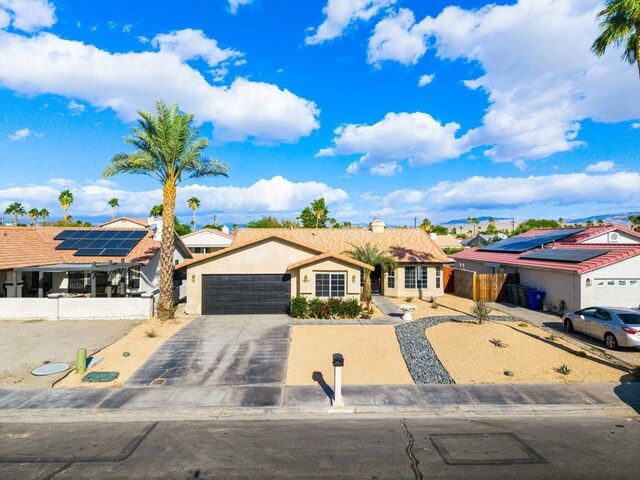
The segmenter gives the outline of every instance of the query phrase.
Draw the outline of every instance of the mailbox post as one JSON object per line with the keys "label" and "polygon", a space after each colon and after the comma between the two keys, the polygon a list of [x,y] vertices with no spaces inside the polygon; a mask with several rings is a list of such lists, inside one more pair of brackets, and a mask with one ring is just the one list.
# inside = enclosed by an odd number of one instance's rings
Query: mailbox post
{"label": "mailbox post", "polygon": [[344,359],[343,355],[339,353],[333,354],[334,378],[334,394],[333,403],[332,403],[334,407],[343,407],[344,405],[342,394],[342,369],[344,365]]}

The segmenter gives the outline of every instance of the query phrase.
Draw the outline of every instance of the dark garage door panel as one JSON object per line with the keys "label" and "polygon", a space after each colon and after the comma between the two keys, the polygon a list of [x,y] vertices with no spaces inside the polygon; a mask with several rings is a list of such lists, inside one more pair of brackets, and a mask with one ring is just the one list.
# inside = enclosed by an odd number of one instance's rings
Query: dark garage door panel
{"label": "dark garage door panel", "polygon": [[235,275],[212,274],[202,276],[202,313],[210,315],[221,314],[287,314],[289,308],[291,293],[291,275],[269,274]]}

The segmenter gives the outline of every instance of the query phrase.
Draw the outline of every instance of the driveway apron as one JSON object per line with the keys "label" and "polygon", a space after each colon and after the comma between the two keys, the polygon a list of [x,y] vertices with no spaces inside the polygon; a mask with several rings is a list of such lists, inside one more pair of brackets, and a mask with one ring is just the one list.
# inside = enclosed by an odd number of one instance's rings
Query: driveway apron
{"label": "driveway apron", "polygon": [[285,380],[290,338],[291,318],[284,315],[231,315],[227,316],[202,316],[194,320],[171,338],[142,365],[125,386],[206,386],[276,384],[283,384]]}

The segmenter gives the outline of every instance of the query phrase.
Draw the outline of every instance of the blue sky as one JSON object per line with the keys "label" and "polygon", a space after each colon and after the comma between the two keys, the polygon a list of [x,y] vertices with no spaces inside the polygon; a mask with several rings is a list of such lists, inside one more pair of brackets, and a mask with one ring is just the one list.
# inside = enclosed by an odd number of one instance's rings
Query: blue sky
{"label": "blue sky", "polygon": [[569,218],[612,212],[638,210],[640,179],[637,156],[640,133],[640,82],[635,68],[620,61],[615,50],[597,59],[588,50],[598,31],[595,15],[602,6],[598,0],[523,0],[506,2],[393,0],[210,0],[81,2],[77,0],[0,0],[0,207],[17,200],[29,207],[48,208],[54,219],[62,214],[55,198],[62,188],[70,188],[77,197],[70,214],[88,220],[110,216],[107,200],[119,197],[122,215],[145,217],[150,207],[161,201],[158,185],[146,177],[120,176],[104,181],[100,174],[113,154],[128,148],[122,141],[140,109],[151,110],[155,99],[174,101],[195,114],[203,134],[212,140],[207,153],[230,164],[230,177],[184,184],[179,193],[178,213],[185,221],[190,217],[184,201],[194,195],[201,199],[200,221],[242,222],[266,214],[292,218],[315,197],[325,196],[335,217],[363,223],[378,215],[391,224],[412,224],[414,216],[439,221],[478,215]]}

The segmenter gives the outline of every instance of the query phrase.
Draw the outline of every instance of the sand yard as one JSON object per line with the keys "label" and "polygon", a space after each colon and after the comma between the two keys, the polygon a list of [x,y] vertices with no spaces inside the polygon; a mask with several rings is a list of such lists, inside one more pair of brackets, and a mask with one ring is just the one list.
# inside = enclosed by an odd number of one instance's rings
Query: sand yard
{"label": "sand yard", "polygon": [[[396,305],[408,304],[416,306],[416,310],[412,313],[414,319],[448,316],[470,315],[470,309],[474,306],[474,302],[471,300],[446,294],[435,298],[435,304],[427,301],[428,299],[413,298],[411,302],[407,302],[405,298],[388,298]],[[497,310],[492,310],[491,315],[502,316],[506,314]],[[438,308],[433,308],[436,304]]]}
{"label": "sand yard", "polygon": [[343,381],[345,385],[396,384],[414,384],[400,350],[394,326],[324,325],[321,326],[293,326],[286,381],[287,385],[316,385],[313,372],[320,372],[327,383],[331,384],[333,379],[332,353],[343,353],[345,360],[343,372]]}
{"label": "sand yard", "polygon": [[[121,387],[133,374],[164,342],[192,320],[195,316],[177,315],[175,319],[169,320],[163,322],[154,317],[135,327],[124,336],[112,344],[95,354],[95,356],[104,358],[101,362],[83,374],[77,374],[73,369],[69,375],[54,385],[59,388],[82,387],[86,388]],[[98,383],[89,383],[80,381],[86,374],[95,371],[115,371],[119,372],[118,378],[112,382]],[[149,332],[153,332],[153,337],[149,337]]]}
{"label": "sand yard", "polygon": [[[441,363],[457,383],[537,383],[560,382],[599,382],[632,381],[632,377],[625,368],[587,352],[584,359],[573,352],[584,350],[558,338],[554,341],[548,339],[550,334],[541,329],[531,326],[523,327],[514,322],[490,322],[480,325],[469,323],[447,322],[427,329],[425,333]],[[572,369],[570,374],[564,375],[553,370],[564,364]],[[495,339],[500,340],[507,346],[500,348],[490,342]],[[512,371],[514,376],[505,376],[504,371]]]}

